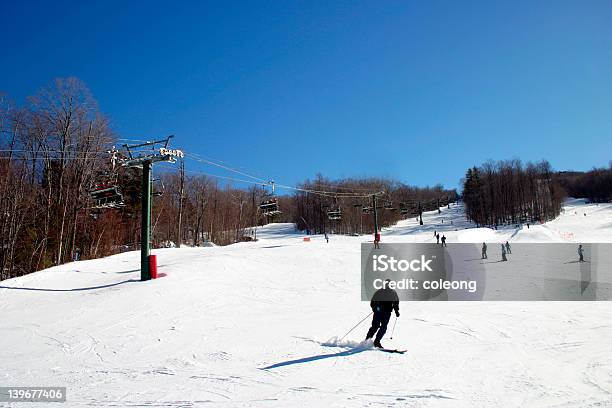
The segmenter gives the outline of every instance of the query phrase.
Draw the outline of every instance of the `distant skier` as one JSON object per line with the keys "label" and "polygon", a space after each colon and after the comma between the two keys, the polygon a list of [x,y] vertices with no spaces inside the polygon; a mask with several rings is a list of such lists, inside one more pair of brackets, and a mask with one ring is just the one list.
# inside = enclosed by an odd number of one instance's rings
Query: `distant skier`
{"label": "distant skier", "polygon": [[326,232],[324,236],[327,244],[328,242],[329,244],[329,237],[327,233]]}
{"label": "distant skier", "polygon": [[511,249],[511,247],[508,241],[506,241],[505,245],[507,253],[510,254],[512,254]]}
{"label": "distant skier", "polygon": [[434,237],[438,236],[437,235],[437,231],[435,229],[434,231]]}
{"label": "distant skier", "polygon": [[504,244],[501,244],[501,249],[502,261],[507,261],[506,252],[506,250]]}
{"label": "distant skier", "polygon": [[444,234],[441,238],[442,246],[442,247],[446,247],[446,238]]}
{"label": "distant skier", "polygon": [[380,342],[385,333],[393,310],[395,311],[396,317],[400,317],[399,308],[399,298],[396,291],[388,287],[390,280],[387,278],[383,284],[383,288],[377,290],[374,294],[370,303],[373,313],[372,325],[367,334],[366,339],[371,339],[376,334],[374,342],[374,346],[378,348],[383,348]]}
{"label": "distant skier", "polygon": [[374,244],[374,248],[376,249],[380,249],[380,233],[376,232],[378,233],[375,233]]}
{"label": "distant skier", "polygon": [[579,262],[585,262],[584,259],[584,252],[582,244],[581,243],[578,247]]}
{"label": "distant skier", "polygon": [[530,228],[530,224],[528,222],[527,224],[527,228],[529,229]]}
{"label": "distant skier", "polygon": [[486,243],[483,242],[482,249],[482,259],[488,259],[487,252],[487,247]]}
{"label": "distant skier", "polygon": [[440,244],[440,236],[438,233],[436,236],[437,244]]}

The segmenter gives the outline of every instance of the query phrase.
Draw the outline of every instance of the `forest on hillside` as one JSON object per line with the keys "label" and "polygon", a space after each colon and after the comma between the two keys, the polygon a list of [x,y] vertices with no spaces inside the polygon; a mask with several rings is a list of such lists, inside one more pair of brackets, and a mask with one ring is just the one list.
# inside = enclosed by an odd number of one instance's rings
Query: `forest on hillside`
{"label": "forest on hillside", "polygon": [[[308,180],[298,186],[300,190],[294,194],[294,206],[292,219],[300,230],[307,230],[315,233],[364,234],[374,233],[374,220],[373,213],[375,208],[379,228],[390,226],[407,217],[417,217],[421,222],[423,212],[437,209],[457,200],[458,196],[456,190],[449,190],[440,185],[429,187],[410,186],[394,180],[376,178],[331,180],[319,175],[313,180]],[[326,192],[320,195],[315,192]]]}
{"label": "forest on hillside", "polygon": [[468,169],[463,182],[463,191],[462,195],[467,218],[480,226],[490,226],[497,227],[497,225],[542,222],[550,220],[559,215],[566,192],[561,188],[558,178],[547,161],[523,164],[518,159],[506,161],[487,162],[480,166]]}
{"label": "forest on hillside", "polygon": [[566,171],[558,173],[559,182],[562,188],[567,192],[568,196],[586,198],[593,202],[599,203],[612,201],[612,161],[607,168],[595,168],[587,172],[576,172]]}

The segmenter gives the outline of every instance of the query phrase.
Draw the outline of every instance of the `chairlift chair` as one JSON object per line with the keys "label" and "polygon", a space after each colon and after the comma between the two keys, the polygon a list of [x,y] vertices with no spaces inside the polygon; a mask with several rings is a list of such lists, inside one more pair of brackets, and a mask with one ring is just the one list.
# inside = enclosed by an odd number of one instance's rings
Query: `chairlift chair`
{"label": "chairlift chair", "polygon": [[341,209],[338,208],[327,212],[328,219],[331,220],[341,220],[342,218]]}
{"label": "chairlift chair", "polygon": [[266,182],[271,188],[271,193],[264,195],[264,199],[260,204],[259,208],[263,215],[267,217],[273,217],[277,215],[282,213],[279,208],[277,199],[274,194],[275,190],[275,184],[273,180]]}
{"label": "chairlift chair", "polygon": [[103,171],[98,174],[98,176],[102,181],[94,183],[93,187],[89,192],[90,197],[93,202],[92,209],[99,209],[120,208],[125,206],[123,199],[123,196],[117,183],[117,173],[116,164],[119,154],[113,145],[113,148],[107,153],[111,154],[111,171]]}
{"label": "chairlift chair", "polygon": [[100,209],[109,208],[119,208],[125,206],[123,199],[123,195],[120,191],[118,186],[108,183],[98,183],[94,188],[94,190],[90,191],[90,198],[93,200],[94,204],[91,208],[96,208]]}
{"label": "chairlift chair", "polygon": [[334,203],[330,210],[327,211],[327,215],[329,220],[341,220],[342,218],[342,214],[340,206],[338,200],[338,196],[334,197]]}
{"label": "chairlift chair", "polygon": [[276,215],[281,214],[281,212],[279,208],[277,199],[273,197],[266,200],[262,201],[259,207],[261,212],[266,216],[271,217]]}
{"label": "chairlift chair", "polygon": [[152,191],[151,195],[154,197],[160,197],[164,195],[165,190],[165,186],[163,182],[163,179],[159,178],[160,179],[153,179],[152,182],[157,182],[158,180],[161,186],[161,190],[156,190]]}

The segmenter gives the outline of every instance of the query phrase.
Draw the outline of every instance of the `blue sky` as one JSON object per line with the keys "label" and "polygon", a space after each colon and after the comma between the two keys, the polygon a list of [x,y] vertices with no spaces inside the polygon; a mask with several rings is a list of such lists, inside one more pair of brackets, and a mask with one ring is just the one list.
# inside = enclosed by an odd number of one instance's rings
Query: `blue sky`
{"label": "blue sky", "polygon": [[[387,176],[415,185],[442,183],[455,188],[468,167],[490,159],[550,160],[554,168],[583,170],[608,164],[612,147],[612,1],[532,1],[262,2],[119,2],[3,1],[0,5],[0,89],[19,101],[56,77],[78,76],[87,84],[120,137],[137,139],[176,134],[176,144],[188,151],[237,166],[263,177],[290,185],[320,172],[331,177]],[[188,167],[220,174],[226,173],[187,162]]]}

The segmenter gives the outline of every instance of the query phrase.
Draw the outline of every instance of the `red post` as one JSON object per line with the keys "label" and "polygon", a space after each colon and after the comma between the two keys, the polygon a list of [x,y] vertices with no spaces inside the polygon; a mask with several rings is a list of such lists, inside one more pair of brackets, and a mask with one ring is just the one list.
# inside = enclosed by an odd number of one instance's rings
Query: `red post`
{"label": "red post", "polygon": [[156,255],[149,255],[149,265],[150,275],[151,279],[155,279],[158,277],[157,268],[157,260]]}

